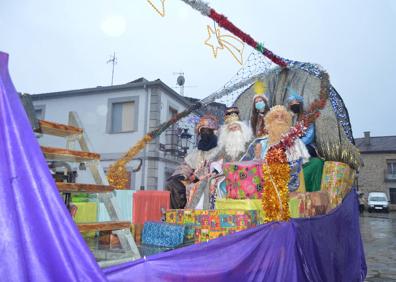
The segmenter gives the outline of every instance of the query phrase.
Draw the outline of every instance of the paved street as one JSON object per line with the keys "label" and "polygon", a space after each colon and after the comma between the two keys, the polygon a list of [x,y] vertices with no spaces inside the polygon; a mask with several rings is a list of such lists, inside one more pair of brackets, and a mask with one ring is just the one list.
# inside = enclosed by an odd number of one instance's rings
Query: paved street
{"label": "paved street", "polygon": [[368,269],[368,273],[366,279],[369,282],[396,281],[396,212],[392,212],[388,214],[382,213],[371,213],[365,212],[360,218],[361,233],[363,239],[367,265]]}

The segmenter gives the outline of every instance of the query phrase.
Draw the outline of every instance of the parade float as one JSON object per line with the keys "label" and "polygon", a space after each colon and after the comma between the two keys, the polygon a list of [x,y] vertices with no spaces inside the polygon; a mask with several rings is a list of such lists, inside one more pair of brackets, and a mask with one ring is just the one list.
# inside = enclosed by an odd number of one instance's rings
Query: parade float
{"label": "parade float", "polygon": [[[172,125],[195,114],[197,110],[215,101],[239,107],[241,120],[249,121],[252,110],[252,100],[258,91],[264,92],[271,107],[287,104],[290,89],[297,91],[304,100],[304,116],[284,135],[279,143],[269,147],[264,159],[254,164],[253,177],[244,177],[244,170],[252,170],[252,165],[242,161],[223,164],[224,173],[229,177],[227,195],[217,200],[215,209],[171,209],[167,211],[165,221],[147,222],[143,228],[142,240],[149,246],[165,247],[167,251],[154,254],[142,253],[142,258],[101,270],[82,238],[61,199],[8,73],[8,55],[0,52],[0,129],[1,171],[3,254],[1,275],[9,281],[301,281],[363,281],[367,271],[360,232],[357,196],[353,188],[355,173],[359,166],[359,153],[355,146],[347,110],[340,96],[330,83],[329,75],[318,65],[293,61],[279,57],[232,24],[228,19],[201,1],[184,1],[247,44],[256,49],[238,73],[221,89],[201,100],[145,136],[126,153],[110,170],[108,176],[110,184],[116,187],[125,187],[125,165],[145,146]],[[323,162],[319,186],[307,190],[302,171],[298,190],[288,193],[292,167],[285,159],[285,152],[299,138],[305,135],[311,125],[315,126],[315,141],[317,152]],[[260,184],[252,197],[246,195],[244,185],[258,176]],[[231,197],[232,183],[231,178],[241,183],[233,187],[244,191]]]}

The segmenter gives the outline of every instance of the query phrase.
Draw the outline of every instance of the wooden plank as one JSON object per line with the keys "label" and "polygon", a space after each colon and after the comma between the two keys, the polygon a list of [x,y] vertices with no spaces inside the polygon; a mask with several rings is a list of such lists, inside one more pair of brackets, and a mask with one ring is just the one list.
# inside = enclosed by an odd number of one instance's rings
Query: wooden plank
{"label": "wooden plank", "polygon": [[131,222],[127,221],[107,221],[105,222],[84,223],[78,223],[77,225],[80,231],[80,232],[101,231],[108,231],[124,229],[129,229],[131,225]]}
{"label": "wooden plank", "polygon": [[89,184],[76,183],[72,183],[56,182],[59,191],[64,192],[74,192],[95,193],[100,193],[111,192],[115,190],[114,186],[107,185]]}
{"label": "wooden plank", "polygon": [[43,120],[39,120],[40,129],[36,131],[41,133],[55,136],[64,137],[74,135],[78,135],[83,133],[83,130],[84,129],[69,125],[61,124],[54,122]]}
{"label": "wooden plank", "polygon": [[93,160],[100,160],[100,154],[90,152],[69,150],[62,148],[46,147],[42,146],[41,148],[47,160],[57,160],[62,161],[77,162],[81,162]]}

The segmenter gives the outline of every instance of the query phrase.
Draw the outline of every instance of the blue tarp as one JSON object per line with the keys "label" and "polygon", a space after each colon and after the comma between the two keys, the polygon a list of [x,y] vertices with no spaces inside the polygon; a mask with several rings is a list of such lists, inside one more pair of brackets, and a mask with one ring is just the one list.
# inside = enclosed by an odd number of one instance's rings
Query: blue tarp
{"label": "blue tarp", "polygon": [[180,249],[159,254],[128,263],[105,269],[103,273],[96,263],[70,216],[56,188],[38,144],[8,73],[8,56],[0,51],[0,212],[1,248],[0,281],[103,281],[107,279],[111,281],[286,281],[331,281],[340,282],[363,281],[367,272],[359,226],[358,203],[356,193],[350,193],[341,206],[328,215],[305,219],[293,219],[288,222],[274,223],[263,225],[214,240]]}

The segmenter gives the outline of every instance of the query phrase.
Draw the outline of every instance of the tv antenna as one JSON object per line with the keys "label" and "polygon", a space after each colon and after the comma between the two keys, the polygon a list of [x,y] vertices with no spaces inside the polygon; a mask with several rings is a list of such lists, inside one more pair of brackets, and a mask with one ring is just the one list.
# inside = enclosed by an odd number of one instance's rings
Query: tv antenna
{"label": "tv antenna", "polygon": [[113,86],[114,76],[114,70],[115,66],[118,62],[118,60],[116,56],[115,55],[115,51],[113,54],[107,62],[107,64],[110,63],[112,63],[112,71],[111,86]]}
{"label": "tv antenna", "polygon": [[175,73],[174,74],[174,75],[178,75],[176,82],[180,89],[180,95],[183,96],[184,96],[184,88],[185,80],[184,73],[182,72],[177,72]]}

